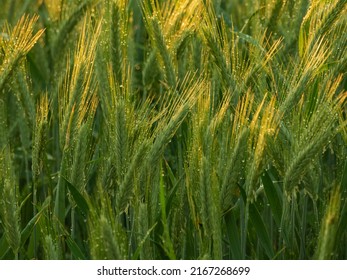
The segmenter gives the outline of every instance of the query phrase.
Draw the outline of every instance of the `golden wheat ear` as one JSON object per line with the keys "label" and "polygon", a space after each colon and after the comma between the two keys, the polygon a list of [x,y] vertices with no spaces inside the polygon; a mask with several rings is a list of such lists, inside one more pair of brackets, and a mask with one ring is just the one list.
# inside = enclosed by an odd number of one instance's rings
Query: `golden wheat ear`
{"label": "golden wheat ear", "polygon": [[20,60],[22,58],[30,51],[37,41],[42,35],[44,33],[44,29],[41,29],[34,34],[34,26],[38,19],[36,15],[32,17],[25,15],[24,14],[11,31],[10,27],[6,24],[5,29],[1,34],[0,41],[0,45],[2,52],[2,59],[0,69],[0,91],[4,85],[10,74],[16,66]]}

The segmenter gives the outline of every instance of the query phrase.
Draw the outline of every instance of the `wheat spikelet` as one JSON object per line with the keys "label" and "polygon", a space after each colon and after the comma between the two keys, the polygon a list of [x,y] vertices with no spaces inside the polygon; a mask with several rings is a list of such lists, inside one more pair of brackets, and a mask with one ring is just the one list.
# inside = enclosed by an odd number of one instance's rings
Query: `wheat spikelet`
{"label": "wheat spikelet", "polygon": [[85,123],[80,126],[80,128],[76,137],[76,144],[74,148],[73,159],[71,170],[71,174],[70,176],[72,185],[76,187],[81,192],[86,181],[86,167],[88,159],[88,146],[90,139],[89,140],[90,134],[90,123]]}
{"label": "wheat spikelet", "polygon": [[[176,72],[174,67],[173,62],[172,56],[169,51],[165,40],[165,36],[162,30],[160,23],[160,19],[159,17],[160,13],[153,6],[151,7],[147,1],[143,1],[143,9],[145,22],[148,31],[159,55],[162,62],[166,78],[169,85],[173,88],[176,84]],[[150,11],[154,8],[153,13]]]}
{"label": "wheat spikelet", "polygon": [[12,162],[9,149],[10,148],[6,147],[0,152],[0,192],[1,196],[0,205],[0,217],[5,230],[5,235],[8,242],[16,258],[18,258],[18,254],[21,244],[20,221],[20,214],[16,194],[17,189],[15,180],[12,168]]}
{"label": "wheat spikelet", "polygon": [[303,59],[301,64],[299,68],[294,72],[296,72],[291,83],[291,88],[283,103],[280,106],[279,111],[285,114],[293,108],[293,107],[298,101],[305,90],[307,86],[317,73],[316,70],[320,68],[324,64],[328,57],[327,52],[326,45],[323,38],[315,45],[315,47],[306,59]]}
{"label": "wheat spikelet", "polygon": [[123,181],[125,173],[125,167],[128,162],[128,131],[124,100],[123,102],[121,96],[115,109],[115,120],[114,118],[115,124],[115,141],[114,146],[116,160],[115,158],[116,165],[117,179],[119,182]]}
{"label": "wheat spikelet", "polygon": [[120,248],[115,239],[115,236],[109,222],[104,216],[100,216],[100,222],[99,227],[100,225],[101,240],[103,241],[102,245],[103,249],[104,259],[115,260],[119,259],[123,259]]}
{"label": "wheat spikelet", "polygon": [[250,133],[249,129],[246,127],[241,130],[240,134],[237,139],[230,159],[228,159],[228,163],[226,168],[221,187],[221,191],[220,198],[223,211],[224,212],[230,209],[232,201],[232,196],[234,189],[238,186],[236,185],[239,180],[241,174],[242,166],[242,160],[244,160],[247,149],[248,138]]}
{"label": "wheat spikelet", "polygon": [[60,28],[58,33],[55,37],[52,46],[52,55],[56,58],[61,58],[62,52],[65,48],[68,38],[69,37],[76,26],[81,20],[88,10],[92,8],[95,4],[95,0],[85,0],[82,4],[78,6],[76,10],[71,14],[69,18],[63,21]]}
{"label": "wheat spikelet", "polygon": [[195,82],[191,84],[188,79],[189,75],[186,76],[187,80],[182,82],[182,91],[180,96],[176,95],[177,90],[172,90],[172,98],[173,98],[170,102],[170,110],[166,113],[167,109],[165,107],[162,112],[165,112],[166,118],[163,119],[157,130],[158,135],[157,135],[152,147],[151,148],[148,155],[148,162],[150,167],[155,166],[165,146],[170,140],[189,112],[192,107],[195,103],[197,93],[200,92],[204,84],[200,81]]}
{"label": "wheat spikelet", "polygon": [[36,119],[35,130],[33,138],[32,158],[33,182],[37,182],[38,177],[42,169],[43,159],[43,152],[45,144],[45,132],[47,128],[48,122],[48,114],[49,108],[48,99],[47,95],[43,95],[41,98],[39,103],[37,107]]}
{"label": "wheat spikelet", "polygon": [[121,1],[117,1],[117,3],[117,4],[114,1],[111,1],[111,22],[112,26],[110,29],[110,41],[111,45],[110,50],[111,53],[112,67],[115,72],[115,76],[119,84],[121,84],[122,80],[122,62],[123,64],[122,55],[121,40],[120,23],[121,25],[120,17],[121,17],[120,13],[120,9],[118,5],[117,5]]}
{"label": "wheat spikelet", "polygon": [[[284,181],[284,186],[285,190],[290,194],[300,181],[302,177],[306,172],[307,166],[316,155],[321,151],[323,147],[332,136],[334,132],[332,128],[332,124],[334,120],[330,120],[323,124],[324,130],[318,132],[314,135],[314,139],[311,139],[311,141],[304,143],[302,143],[303,147],[298,151],[296,155],[290,163],[285,174]],[[319,120],[322,121],[322,119]]]}
{"label": "wheat spikelet", "polygon": [[16,78],[17,82],[17,86],[16,93],[18,100],[20,100],[20,106],[22,107],[23,115],[27,118],[26,122],[31,126],[34,124],[35,120],[35,108],[34,97],[30,87],[30,81],[27,80],[25,76],[25,71],[27,71],[26,67],[20,67],[19,66],[20,70],[18,73]]}
{"label": "wheat spikelet", "polygon": [[222,80],[226,87],[228,89],[232,88],[237,97],[238,95],[237,89],[237,84],[234,78],[231,74],[231,69],[229,53],[230,48],[228,44],[225,27],[223,24],[221,30],[218,26],[216,21],[216,17],[213,10],[208,10],[207,7],[203,18],[206,22],[204,26],[201,30],[203,38],[210,49],[210,51],[213,56],[217,69],[221,76]]}
{"label": "wheat spikelet", "polygon": [[266,142],[267,136],[275,137],[277,132],[278,126],[278,118],[276,114],[275,107],[275,103],[276,99],[273,97],[270,101],[263,113],[259,124],[259,115],[264,104],[266,97],[266,95],[262,102],[258,107],[254,115],[250,124],[250,130],[251,134],[254,138],[254,144],[251,144],[253,152],[252,161],[249,166],[248,173],[246,179],[246,190],[248,198],[252,198],[254,194],[254,189],[256,182],[259,178],[264,162],[264,154],[265,148],[267,144]]}
{"label": "wheat spikelet", "polygon": [[94,222],[90,229],[93,234],[91,239],[89,240],[91,248],[91,254],[94,260],[115,260],[122,259],[119,246],[116,241],[114,232],[110,223],[103,214],[99,217],[95,216],[92,220]]}
{"label": "wheat spikelet", "polygon": [[148,89],[149,86],[152,82],[154,78],[158,75],[160,70],[158,69],[157,60],[157,52],[155,48],[154,51],[153,49],[145,62],[143,69],[143,73],[142,80],[143,84],[145,87],[145,89]]}
{"label": "wheat spikelet", "polygon": [[209,213],[210,208],[214,206],[211,197],[211,180],[210,175],[211,167],[208,160],[203,155],[202,160],[202,165],[201,167],[202,169],[200,173],[200,207],[201,205],[200,214],[201,222],[204,227],[204,234],[207,236],[211,236],[210,219],[210,211]]}
{"label": "wheat spikelet", "polygon": [[341,201],[341,194],[340,187],[335,187],[332,191],[329,203],[326,210],[324,218],[322,221],[318,244],[315,254],[315,259],[334,259],[334,252],[336,244],[336,235],[338,227],[340,213]]}
{"label": "wheat spikelet", "polygon": [[43,245],[46,258],[46,259],[53,260],[58,260],[60,259],[56,244],[55,243],[53,240],[51,235],[49,234],[44,237],[44,241]]}
{"label": "wheat spikelet", "polygon": [[168,82],[171,87],[172,85],[172,87],[176,85],[176,76],[174,67],[172,63],[172,59],[170,54],[167,48],[167,45],[164,40],[159,24],[157,20],[153,20],[152,25],[153,30],[154,40],[156,43],[157,47],[157,51],[160,55],[163,61],[163,66],[165,70],[165,74]]}
{"label": "wheat spikelet", "polygon": [[147,142],[143,142],[140,146],[134,156],[122,181],[120,185],[119,190],[117,193],[116,203],[117,207],[117,212],[120,213],[125,210],[133,193],[134,187],[134,178],[135,172],[140,166],[145,158],[148,147],[149,146]]}
{"label": "wheat spikelet", "polygon": [[139,244],[143,243],[142,248],[144,249],[140,251],[140,259],[152,259],[153,257],[153,249],[147,237],[144,241],[144,238],[150,229],[148,222],[148,213],[147,206],[145,203],[139,202],[138,212],[137,217],[138,217],[136,221],[137,222],[138,232],[137,240]]}

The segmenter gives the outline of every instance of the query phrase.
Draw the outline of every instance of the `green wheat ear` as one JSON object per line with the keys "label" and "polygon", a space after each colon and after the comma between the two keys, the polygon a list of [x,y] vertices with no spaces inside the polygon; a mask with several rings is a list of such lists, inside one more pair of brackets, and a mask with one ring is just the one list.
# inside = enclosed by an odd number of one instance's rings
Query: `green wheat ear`
{"label": "green wheat ear", "polygon": [[1,196],[0,205],[0,219],[4,227],[6,239],[13,252],[16,259],[18,259],[18,255],[21,244],[20,221],[20,211],[19,206],[17,200],[17,194],[18,192],[17,183],[14,176],[14,171],[12,165],[12,161],[9,148],[8,146],[1,150],[0,155],[0,192]]}
{"label": "green wheat ear", "polygon": [[94,0],[85,0],[76,8],[69,17],[62,22],[57,35],[56,36],[52,45],[52,55],[56,58],[60,59],[62,54],[66,47],[66,46],[69,36],[71,36],[74,30],[83,17],[87,12],[89,10],[95,5],[96,1]]}
{"label": "green wheat ear", "polygon": [[44,243],[43,244],[46,257],[46,259],[53,260],[59,260],[59,254],[57,250],[57,246],[55,241],[53,239],[51,235],[46,235],[44,239]]}
{"label": "green wheat ear", "polygon": [[336,187],[332,190],[329,203],[326,207],[325,215],[322,221],[320,233],[318,239],[318,245],[315,254],[315,259],[333,259],[337,256],[334,255],[336,243],[336,236],[340,218],[341,194],[340,187]]}

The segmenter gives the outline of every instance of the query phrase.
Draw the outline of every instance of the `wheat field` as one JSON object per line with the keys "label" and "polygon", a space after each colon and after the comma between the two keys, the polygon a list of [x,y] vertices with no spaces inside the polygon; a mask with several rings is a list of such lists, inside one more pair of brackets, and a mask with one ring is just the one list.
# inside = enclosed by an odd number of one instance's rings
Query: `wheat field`
{"label": "wheat field", "polygon": [[132,260],[151,259],[347,259],[347,30],[347,0],[103,0],[21,0],[0,0],[0,259],[128,259]]}

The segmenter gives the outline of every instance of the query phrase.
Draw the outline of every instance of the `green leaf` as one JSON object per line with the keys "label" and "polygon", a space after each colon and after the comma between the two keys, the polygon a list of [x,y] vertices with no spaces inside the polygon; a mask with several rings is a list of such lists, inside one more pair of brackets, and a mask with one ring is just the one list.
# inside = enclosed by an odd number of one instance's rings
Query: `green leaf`
{"label": "green leaf", "polygon": [[35,226],[44,210],[50,205],[50,202],[51,200],[49,196],[45,201],[40,210],[28,223],[21,233],[21,244],[24,244],[30,236],[31,233],[34,227]]}
{"label": "green leaf", "polygon": [[249,207],[249,212],[251,223],[255,229],[257,235],[259,239],[260,243],[264,249],[267,256],[271,259],[273,259],[274,255],[274,253],[270,237],[262,218],[257,208],[254,204],[250,204]]}
{"label": "green leaf", "polygon": [[87,215],[89,211],[89,207],[87,202],[83,196],[65,177],[62,177],[66,183],[66,185],[68,188],[77,205],[77,206],[85,216]]}
{"label": "green leaf", "polygon": [[277,191],[273,182],[267,171],[266,170],[261,178],[261,180],[262,180],[267,199],[268,199],[274,219],[278,227],[281,223],[282,207],[281,201],[278,195]]}
{"label": "green leaf", "polygon": [[166,171],[167,171],[171,182],[173,186],[169,193],[168,197],[166,201],[166,213],[169,213],[172,208],[172,202],[178,189],[180,185],[179,183],[182,181],[183,177],[184,176],[180,177],[182,178],[176,179],[168,163],[165,160],[166,166]]}
{"label": "green leaf", "polygon": [[29,193],[21,202],[20,207],[21,210],[25,204],[31,196],[33,194]]}
{"label": "green leaf", "polygon": [[143,246],[145,242],[150,235],[151,232],[153,231],[157,224],[157,221],[147,232],[145,236],[141,241],[137,248],[132,257],[132,260],[137,260],[141,252]]}
{"label": "green leaf", "polygon": [[241,245],[240,247],[241,241],[239,232],[239,228],[236,222],[236,218],[234,213],[233,211],[229,211],[224,217],[226,226],[226,229],[228,233],[231,254],[233,259],[242,259],[242,258]]}
{"label": "green leaf", "polygon": [[76,242],[72,239],[70,235],[67,235],[66,238],[66,243],[69,248],[70,249],[73,256],[80,260],[84,260],[88,259],[86,257]]}
{"label": "green leaf", "polygon": [[170,259],[176,259],[175,253],[174,251],[174,247],[171,240],[169,231],[167,218],[166,211],[165,187],[163,177],[161,175],[159,187],[160,191],[160,201],[162,217],[162,222],[164,230],[163,233],[162,240],[163,238],[163,243],[162,245],[164,250]]}

